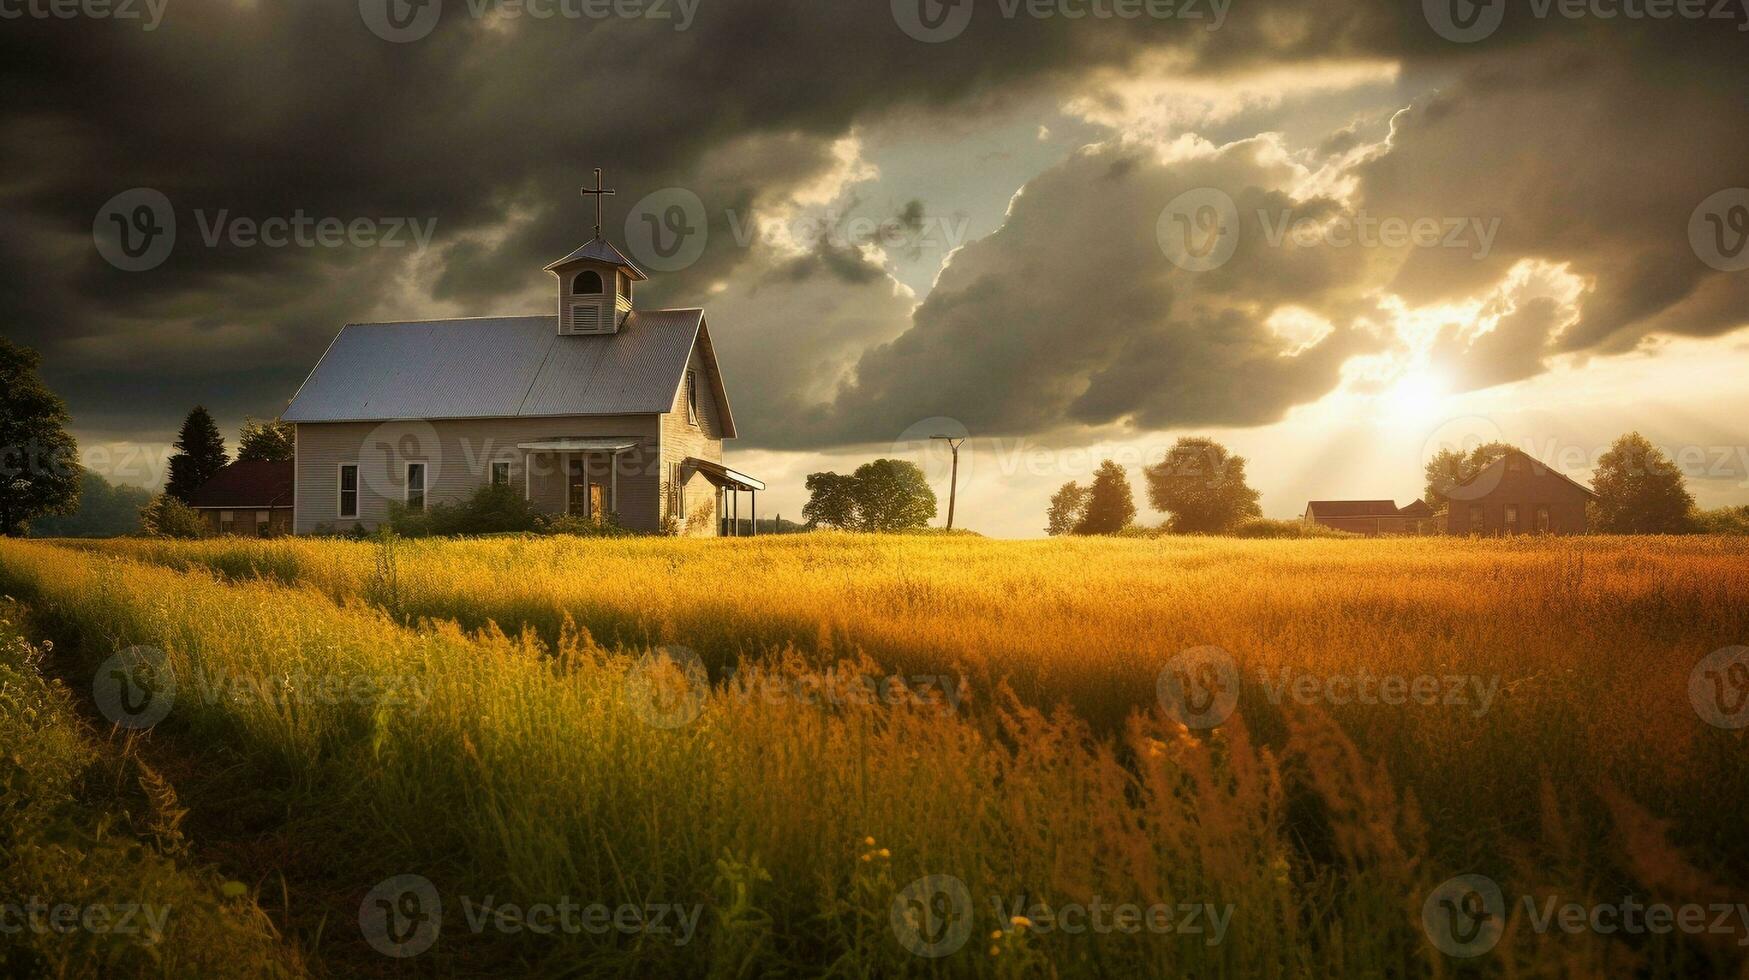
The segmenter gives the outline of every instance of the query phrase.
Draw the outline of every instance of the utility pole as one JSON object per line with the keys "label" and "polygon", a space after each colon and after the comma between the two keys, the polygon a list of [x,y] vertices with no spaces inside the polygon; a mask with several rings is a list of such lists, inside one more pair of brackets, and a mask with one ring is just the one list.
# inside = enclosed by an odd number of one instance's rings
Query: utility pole
{"label": "utility pole", "polygon": [[957,495],[957,471],[959,446],[966,440],[964,436],[956,437],[940,434],[931,436],[932,439],[945,441],[949,444],[952,455],[952,464],[950,486],[950,501],[946,529],[952,530],[954,523],[955,504]]}

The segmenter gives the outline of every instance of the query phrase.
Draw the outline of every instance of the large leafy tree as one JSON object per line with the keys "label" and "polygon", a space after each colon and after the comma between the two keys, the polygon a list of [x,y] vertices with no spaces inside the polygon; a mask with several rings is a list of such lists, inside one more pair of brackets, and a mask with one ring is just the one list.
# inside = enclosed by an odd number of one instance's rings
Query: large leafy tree
{"label": "large leafy tree", "polygon": [[878,459],[859,467],[850,475],[824,472],[808,475],[805,485],[811,495],[803,510],[803,516],[810,525],[876,532],[890,532],[925,526],[936,514],[937,500],[922,470],[914,464],[904,460]]}
{"label": "large leafy tree", "polygon": [[168,495],[184,503],[190,502],[192,493],[229,462],[224,441],[211,414],[202,406],[197,405],[186,417],[175,445],[178,451],[169,461],[169,477],[165,490]]}
{"label": "large leafy tree", "polygon": [[257,461],[290,462],[294,457],[294,426],[290,423],[275,420],[258,420],[252,418],[246,419],[239,432],[238,462]]}
{"label": "large leafy tree", "polygon": [[8,536],[23,535],[31,518],[72,513],[79,502],[80,476],[75,439],[65,430],[70,420],[64,404],[38,377],[39,354],[0,337],[0,532]]}
{"label": "large leafy tree", "polygon": [[1089,500],[1090,490],[1071,480],[1061,486],[1051,499],[1047,513],[1047,534],[1053,536],[1072,534],[1084,518]]}
{"label": "large leafy tree", "polygon": [[1424,467],[1426,485],[1422,499],[1437,512],[1448,509],[1450,491],[1452,487],[1469,479],[1493,462],[1503,457],[1514,448],[1506,443],[1496,441],[1481,444],[1466,452],[1460,449],[1444,448],[1429,458]]}
{"label": "large leafy tree", "polygon": [[854,490],[855,478],[833,472],[820,472],[809,475],[804,482],[810,496],[802,511],[804,520],[809,526],[824,526],[842,529],[854,529],[856,525],[856,499]]}
{"label": "large leafy tree", "polygon": [[1077,534],[1115,534],[1132,523],[1136,513],[1132,490],[1123,467],[1108,459],[1098,467],[1088,491],[1087,505],[1083,516],[1076,528]]}
{"label": "large leafy tree", "polygon": [[853,474],[859,527],[865,531],[888,532],[924,527],[937,514],[937,500],[922,469],[912,462],[882,458],[859,466]]}
{"label": "large leafy tree", "polygon": [[1676,465],[1637,431],[1619,437],[1599,459],[1594,478],[1596,530],[1611,533],[1683,533],[1693,529],[1693,500]]}
{"label": "large leafy tree", "polygon": [[1245,458],[1231,454],[1227,448],[1208,438],[1186,437],[1178,440],[1162,461],[1145,469],[1150,502],[1154,508],[1170,515],[1171,529],[1178,533],[1219,533],[1230,530],[1242,520],[1261,516],[1260,494],[1246,483]]}

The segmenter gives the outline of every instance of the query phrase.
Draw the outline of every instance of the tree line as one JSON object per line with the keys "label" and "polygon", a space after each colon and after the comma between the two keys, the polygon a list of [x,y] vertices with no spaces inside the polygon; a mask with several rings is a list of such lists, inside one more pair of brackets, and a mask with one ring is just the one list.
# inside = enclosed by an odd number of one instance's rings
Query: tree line
{"label": "tree line", "polygon": [[[1186,437],[1178,440],[1161,461],[1142,470],[1152,508],[1169,516],[1161,530],[1184,534],[1218,534],[1231,532],[1245,522],[1262,517],[1259,492],[1246,483],[1246,460],[1210,438]],[[1064,484],[1053,494],[1047,512],[1046,532],[1052,536],[1116,534],[1133,525],[1136,512],[1131,487],[1124,467],[1108,459],[1098,467],[1089,486],[1083,487],[1073,480]]]}

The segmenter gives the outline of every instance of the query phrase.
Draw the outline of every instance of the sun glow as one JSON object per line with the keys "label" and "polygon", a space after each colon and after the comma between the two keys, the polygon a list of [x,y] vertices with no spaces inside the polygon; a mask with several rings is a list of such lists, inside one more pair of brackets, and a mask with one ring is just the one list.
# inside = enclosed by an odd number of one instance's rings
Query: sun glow
{"label": "sun glow", "polygon": [[1387,422],[1398,425],[1417,426],[1435,418],[1445,403],[1449,389],[1447,381],[1437,373],[1428,371],[1412,371],[1378,396],[1379,407]]}

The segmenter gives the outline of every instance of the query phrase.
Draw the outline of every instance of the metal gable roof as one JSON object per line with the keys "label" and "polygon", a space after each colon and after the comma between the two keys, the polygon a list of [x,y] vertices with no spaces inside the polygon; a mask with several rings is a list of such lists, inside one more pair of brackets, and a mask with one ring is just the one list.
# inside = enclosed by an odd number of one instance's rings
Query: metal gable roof
{"label": "metal gable roof", "polygon": [[634,280],[646,280],[648,276],[610,243],[596,236],[566,256],[548,265],[545,271],[554,271],[571,263],[584,260],[603,262],[625,269]]}
{"label": "metal gable roof", "polygon": [[1308,502],[1308,508],[1314,516],[1333,517],[1381,517],[1398,516],[1399,512],[1394,500],[1316,500]]}
{"label": "metal gable roof", "polygon": [[655,413],[669,411],[703,320],[701,310],[632,311],[616,335],[559,335],[556,316],[501,317],[348,325],[342,329],[282,416],[290,422],[373,421],[406,418],[471,418]]}

